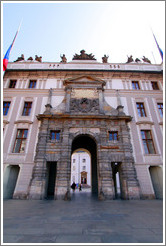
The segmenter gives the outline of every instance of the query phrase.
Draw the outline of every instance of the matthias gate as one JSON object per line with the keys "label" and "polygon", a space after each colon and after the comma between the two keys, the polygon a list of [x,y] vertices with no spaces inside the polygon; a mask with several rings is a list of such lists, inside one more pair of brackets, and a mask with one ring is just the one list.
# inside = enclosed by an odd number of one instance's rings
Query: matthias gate
{"label": "matthias gate", "polygon": [[[116,183],[116,173],[119,172],[121,196],[122,199],[140,199],[140,192],[134,164],[134,159],[132,155],[132,148],[130,138],[128,123],[132,120],[131,116],[125,115],[117,91],[117,97],[118,105],[116,109],[107,104],[104,98],[104,89],[105,81],[89,76],[82,76],[64,80],[65,92],[65,97],[61,104],[55,108],[51,107],[52,88],[50,91],[47,105],[45,105],[46,109],[44,113],[37,116],[37,118],[41,123],[39,131],[35,160],[35,164],[29,192],[29,199],[45,199],[49,194],[53,195],[54,199],[70,199],[71,156],[74,151],[79,148],[83,148],[87,150],[91,153],[92,187],[92,192],[97,193],[99,199],[115,199],[117,194],[115,183]],[[51,134],[58,135],[53,141],[50,137]],[[117,138],[110,139],[115,133]]]}

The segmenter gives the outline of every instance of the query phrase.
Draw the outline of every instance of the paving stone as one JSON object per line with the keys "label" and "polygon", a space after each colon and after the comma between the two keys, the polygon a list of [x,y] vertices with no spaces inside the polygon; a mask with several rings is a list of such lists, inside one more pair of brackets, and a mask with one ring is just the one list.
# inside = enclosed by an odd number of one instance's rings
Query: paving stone
{"label": "paving stone", "polygon": [[153,200],[121,201],[123,200],[107,201],[100,201],[92,199],[88,196],[79,197],[82,195],[78,193],[75,197],[75,200],[68,201],[44,200],[43,201],[37,200],[5,200],[3,208],[3,218],[4,226],[3,230],[4,234],[4,243],[161,243],[163,239],[162,231],[163,231],[162,201]]}

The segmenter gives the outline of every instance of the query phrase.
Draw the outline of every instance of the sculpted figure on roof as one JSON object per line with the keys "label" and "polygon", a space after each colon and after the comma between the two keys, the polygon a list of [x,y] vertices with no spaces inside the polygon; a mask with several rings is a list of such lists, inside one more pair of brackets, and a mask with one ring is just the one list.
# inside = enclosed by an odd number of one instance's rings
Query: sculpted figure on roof
{"label": "sculpted figure on roof", "polygon": [[67,61],[67,57],[66,59],[65,54],[62,55],[64,56],[60,56],[62,60],[61,59],[61,63],[66,63]]}
{"label": "sculpted figure on roof", "polygon": [[76,54],[74,55],[72,60],[97,60],[93,57],[95,56],[91,54],[93,53],[89,54],[87,54],[86,55],[85,50],[81,50],[80,53],[80,55]]}
{"label": "sculpted figure on roof", "polygon": [[102,58],[102,62],[105,63],[109,62],[108,61],[109,56],[104,55]]}

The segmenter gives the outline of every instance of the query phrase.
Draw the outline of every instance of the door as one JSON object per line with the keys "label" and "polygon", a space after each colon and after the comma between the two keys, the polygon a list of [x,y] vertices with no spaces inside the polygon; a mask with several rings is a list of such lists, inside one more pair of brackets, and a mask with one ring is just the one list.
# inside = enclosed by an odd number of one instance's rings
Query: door
{"label": "door", "polygon": [[13,197],[14,192],[16,185],[20,169],[21,168],[17,165],[11,165],[7,167],[5,171],[4,178],[4,199],[12,199]]}
{"label": "door", "polygon": [[50,199],[54,199],[55,186],[56,176],[57,163],[55,162],[48,162],[47,165],[47,172],[48,176],[47,185],[47,195],[46,197]]}
{"label": "door", "polygon": [[162,199],[163,197],[163,184],[162,171],[161,167],[155,166],[150,166],[149,169],[150,174],[153,187],[155,193],[156,199]]}

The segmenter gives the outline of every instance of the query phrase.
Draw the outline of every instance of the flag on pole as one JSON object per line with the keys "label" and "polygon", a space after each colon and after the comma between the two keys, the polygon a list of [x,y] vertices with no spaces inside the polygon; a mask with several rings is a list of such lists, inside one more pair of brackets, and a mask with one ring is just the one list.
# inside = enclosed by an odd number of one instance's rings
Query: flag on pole
{"label": "flag on pole", "polygon": [[21,22],[19,26],[19,27],[16,33],[12,43],[9,47],[3,59],[3,70],[4,72],[7,68],[8,63],[11,50],[13,46],[18,33],[21,25]]}
{"label": "flag on pole", "polygon": [[154,38],[158,49],[161,57],[163,62],[163,52],[159,46],[159,45],[153,32],[152,31],[153,35]]}

